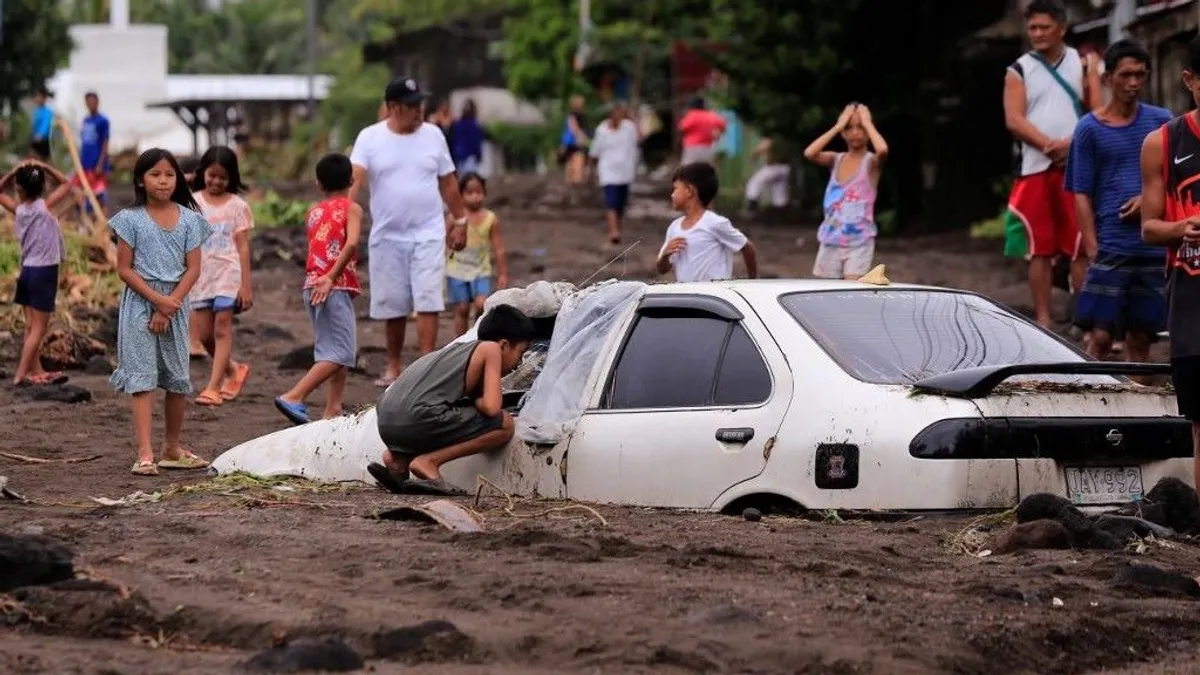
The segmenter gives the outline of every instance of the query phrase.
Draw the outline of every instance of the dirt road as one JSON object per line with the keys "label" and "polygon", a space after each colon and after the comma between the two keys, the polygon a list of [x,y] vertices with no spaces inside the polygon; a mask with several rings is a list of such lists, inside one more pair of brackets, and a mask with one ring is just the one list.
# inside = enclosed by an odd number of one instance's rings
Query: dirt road
{"label": "dirt road", "polygon": [[[26,589],[0,601],[0,673],[158,674],[239,672],[239,664],[279,639],[334,636],[346,640],[377,673],[989,673],[1193,672],[1200,652],[1200,617],[1194,599],[1146,596],[1113,587],[1108,580],[1131,558],[1200,573],[1200,550],[1188,544],[1152,545],[1145,554],[1054,551],[977,558],[956,553],[948,543],[967,521],[924,518],[894,524],[770,518],[754,524],[738,517],[602,507],[546,513],[554,504],[484,499],[487,534],[453,534],[434,527],[368,518],[409,500],[364,487],[315,491],[304,485],[246,487],[175,474],[146,479],[128,474],[133,454],[127,402],[111,393],[103,376],[76,375],[74,381],[93,392],[93,402],[71,406],[17,400],[9,386],[0,386],[0,451],[51,459],[101,456],[83,463],[32,464],[0,457],[0,474],[36,505],[0,500],[0,534],[43,533],[68,542],[95,583],[70,590]],[[208,458],[239,442],[285,426],[270,401],[300,374],[277,366],[285,355],[312,342],[298,293],[302,274],[291,262],[257,271],[257,306],[240,320],[236,350],[255,368],[243,399],[217,409],[189,408],[184,438]],[[502,207],[516,284],[543,278],[581,281],[613,256],[603,245],[600,213],[586,209],[550,212]],[[894,280],[963,285],[1018,305],[1026,297],[1020,272],[965,236],[881,242],[879,257]],[[807,275],[815,252],[811,229],[749,226],[770,276]],[[631,222],[625,239],[644,242],[603,275],[647,278],[666,221]],[[382,327],[364,320],[360,325],[364,373],[351,376],[348,404],[369,405],[379,393],[370,384],[381,365]],[[137,491],[158,492],[157,502],[101,508],[88,497],[120,498]],[[388,632],[440,619],[420,630]]]}

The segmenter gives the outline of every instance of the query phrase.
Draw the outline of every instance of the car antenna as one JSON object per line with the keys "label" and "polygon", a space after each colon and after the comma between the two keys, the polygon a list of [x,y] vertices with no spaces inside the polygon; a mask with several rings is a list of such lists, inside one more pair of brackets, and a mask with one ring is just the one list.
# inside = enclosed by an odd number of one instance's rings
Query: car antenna
{"label": "car antenna", "polygon": [[643,239],[639,239],[630,245],[611,259],[578,285],[579,289],[583,287],[603,271],[620,259],[626,255],[643,241]]}

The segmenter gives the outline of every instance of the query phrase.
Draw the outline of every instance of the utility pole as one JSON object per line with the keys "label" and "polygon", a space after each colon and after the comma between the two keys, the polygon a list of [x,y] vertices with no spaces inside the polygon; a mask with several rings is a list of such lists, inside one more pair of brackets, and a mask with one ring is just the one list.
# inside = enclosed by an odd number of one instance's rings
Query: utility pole
{"label": "utility pole", "polygon": [[589,42],[592,32],[592,24],[590,16],[590,0],[579,0],[579,13],[580,41],[576,53],[574,61],[574,65],[576,72],[581,72],[586,64],[588,58],[590,54],[590,47]]}
{"label": "utility pole", "polygon": [[316,94],[315,90],[317,26],[317,0],[307,0],[307,92],[308,99],[307,104],[309,122],[315,120],[316,112]]}
{"label": "utility pole", "polygon": [[[1136,17],[1137,4],[1135,0],[1118,0],[1114,4],[1109,15],[1108,36],[1108,41],[1110,45],[1129,36],[1125,29]],[[1200,9],[1200,2],[1197,2],[1197,8]]]}

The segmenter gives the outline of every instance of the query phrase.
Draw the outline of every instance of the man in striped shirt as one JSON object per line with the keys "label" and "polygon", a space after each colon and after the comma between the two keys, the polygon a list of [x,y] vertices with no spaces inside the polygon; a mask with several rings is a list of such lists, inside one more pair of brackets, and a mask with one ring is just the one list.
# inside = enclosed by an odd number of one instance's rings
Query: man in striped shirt
{"label": "man in striped shirt", "polygon": [[1026,26],[1032,49],[1010,66],[1006,75],[1003,101],[1006,125],[1017,141],[1017,174],[1009,200],[1009,210],[1024,226],[1028,240],[1029,276],[1037,322],[1046,328],[1051,326],[1050,302],[1053,278],[1052,267],[1054,258],[1062,254],[1071,262],[1074,289],[1079,290],[1087,264],[1078,254],[1079,239],[1072,196],[1064,189],[1064,167],[1076,123],[1083,114],[1100,106],[1099,68],[1092,53],[1085,60],[1079,52],[1064,43],[1068,19],[1063,6],[1055,0],[1031,0],[1025,12]]}
{"label": "man in striped shirt", "polygon": [[1112,92],[1111,101],[1098,110],[1083,117],[1075,128],[1066,174],[1067,187],[1074,195],[1082,252],[1090,264],[1076,308],[1076,321],[1083,330],[1092,330],[1087,350],[1095,359],[1108,355],[1113,336],[1125,331],[1128,361],[1148,361],[1150,344],[1166,324],[1163,265],[1165,248],[1142,243],[1140,225],[1141,182],[1140,151],[1143,140],[1173,117],[1167,109],[1139,102],[1139,97],[1149,74],[1150,57],[1142,45],[1123,39],[1110,46],[1104,56],[1104,80]]}

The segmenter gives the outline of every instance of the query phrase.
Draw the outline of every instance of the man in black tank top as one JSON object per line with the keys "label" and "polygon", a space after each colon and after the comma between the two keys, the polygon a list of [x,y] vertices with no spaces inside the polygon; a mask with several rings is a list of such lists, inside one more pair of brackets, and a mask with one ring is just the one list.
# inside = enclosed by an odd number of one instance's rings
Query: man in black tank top
{"label": "man in black tank top", "polygon": [[[1180,414],[1191,421],[1194,453],[1200,459],[1200,111],[1192,110],[1168,123],[1145,138],[1141,154],[1143,186],[1141,207],[1142,219],[1142,238],[1147,244],[1168,246],[1167,260],[1170,350],[1173,380]],[[1183,82],[1200,106],[1200,35],[1190,42],[1188,67],[1183,70]],[[1200,486],[1200,461],[1194,461],[1194,486]]]}

